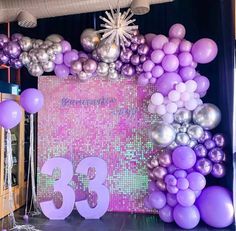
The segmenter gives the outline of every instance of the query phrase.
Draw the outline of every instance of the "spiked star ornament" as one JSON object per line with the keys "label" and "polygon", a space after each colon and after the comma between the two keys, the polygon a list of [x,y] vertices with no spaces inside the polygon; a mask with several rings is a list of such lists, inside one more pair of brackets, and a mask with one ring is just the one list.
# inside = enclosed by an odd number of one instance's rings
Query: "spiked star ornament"
{"label": "spiked star ornament", "polygon": [[131,11],[131,9],[127,9],[129,10],[123,12],[123,13],[120,12],[120,8],[119,5],[115,11],[110,5],[110,12],[106,11],[105,13],[107,17],[107,18],[100,16],[100,18],[104,23],[100,26],[105,29],[103,29],[98,31],[98,33],[103,33],[101,40],[105,40],[108,43],[115,43],[119,46],[121,46],[125,49],[124,43],[130,40],[131,40],[133,32],[138,29],[138,25],[134,25],[135,19],[131,19],[134,15]]}

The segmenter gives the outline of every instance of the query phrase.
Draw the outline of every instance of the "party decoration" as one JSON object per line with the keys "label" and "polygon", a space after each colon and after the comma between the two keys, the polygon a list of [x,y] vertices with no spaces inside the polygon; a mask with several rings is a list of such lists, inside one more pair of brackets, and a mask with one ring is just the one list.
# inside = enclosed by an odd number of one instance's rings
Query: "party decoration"
{"label": "party decoration", "polygon": [[201,217],[202,220],[207,224],[213,227],[218,228],[224,228],[232,224],[234,220],[234,209],[233,204],[232,193],[227,190],[226,188],[218,186],[212,186],[203,190],[202,194],[200,196],[197,201],[197,206],[199,210]]}
{"label": "party decoration", "polygon": [[129,25],[132,24],[136,21],[135,19],[131,19],[133,15],[130,8],[122,13],[120,11],[120,7],[118,6],[117,10],[113,10],[110,6],[110,14],[107,10],[105,13],[107,17],[107,18],[100,16],[100,19],[106,24],[101,24],[101,27],[106,28],[98,31],[99,33],[103,33],[102,38],[106,43],[110,44],[114,43],[118,46],[122,46],[124,49],[124,43],[132,39],[132,32],[137,29],[138,29],[138,26],[134,25]]}
{"label": "party decoration", "polygon": [[100,41],[100,35],[93,29],[85,29],[82,33],[80,39],[81,45],[82,45],[84,50],[88,52],[92,52],[96,48]]}

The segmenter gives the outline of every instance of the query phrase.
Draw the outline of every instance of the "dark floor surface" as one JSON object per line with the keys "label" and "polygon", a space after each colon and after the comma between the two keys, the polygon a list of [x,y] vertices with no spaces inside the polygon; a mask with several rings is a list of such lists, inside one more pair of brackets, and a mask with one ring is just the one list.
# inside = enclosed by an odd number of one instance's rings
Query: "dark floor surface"
{"label": "dark floor surface", "polygon": [[[60,221],[55,221],[49,220],[42,215],[37,217],[31,217],[29,221],[30,224],[36,226],[34,227],[38,229],[44,231],[107,231],[182,231],[183,229],[179,228],[174,224],[166,224],[160,221],[159,216],[139,214],[117,213],[107,213],[99,220],[84,220],[77,212],[73,212],[66,220]],[[222,231],[236,230],[234,225],[226,229],[216,229],[208,227],[201,222],[193,231],[211,231],[215,230]],[[16,219],[19,224],[23,224],[24,223],[22,218],[23,214],[23,210],[16,211]],[[5,222],[7,221],[7,218],[4,218]]]}

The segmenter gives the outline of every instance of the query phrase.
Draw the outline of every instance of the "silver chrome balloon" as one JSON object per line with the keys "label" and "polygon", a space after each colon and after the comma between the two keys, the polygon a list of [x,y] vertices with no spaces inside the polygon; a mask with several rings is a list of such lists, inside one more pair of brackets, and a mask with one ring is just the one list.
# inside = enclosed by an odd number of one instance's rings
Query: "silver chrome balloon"
{"label": "silver chrome balloon", "polygon": [[178,133],[181,127],[182,126],[178,123],[173,123],[172,126],[175,130],[176,133]]}
{"label": "silver chrome balloon", "polygon": [[158,123],[154,129],[152,129],[151,134],[151,138],[155,144],[156,144],[160,147],[166,147],[172,143],[175,139],[176,134],[174,129],[171,125],[164,123]]}
{"label": "silver chrome balloon", "polygon": [[107,76],[108,75],[109,65],[107,63],[101,62],[97,64],[99,65],[98,66],[96,71],[99,76]]}
{"label": "silver chrome balloon", "polygon": [[33,76],[38,77],[42,75],[44,71],[43,70],[42,66],[41,65],[36,63],[32,63],[32,65],[31,63],[28,69],[29,73]]}
{"label": "silver chrome balloon", "polygon": [[119,75],[117,71],[115,69],[114,72],[111,73],[109,70],[108,78],[111,80],[117,80],[119,77]]}
{"label": "silver chrome balloon", "polygon": [[190,139],[188,135],[189,134],[183,133],[185,132],[181,132],[177,134],[175,140],[178,145],[188,145],[190,141]]}
{"label": "silver chrome balloon", "polygon": [[215,128],[220,123],[221,119],[221,113],[218,107],[213,104],[207,103],[206,103],[199,106],[194,110],[193,115],[193,122],[199,125],[206,130],[210,130]]}
{"label": "silver chrome balloon", "polygon": [[114,43],[110,44],[109,43],[101,42],[98,47],[97,50],[97,54],[100,59],[104,62],[107,63],[111,63],[115,62],[118,58],[120,54],[120,47]]}
{"label": "silver chrome balloon", "polygon": [[82,63],[79,61],[77,60],[71,63],[71,69],[74,73],[79,74],[82,70]]}
{"label": "silver chrome balloon", "polygon": [[191,139],[192,138],[197,140],[199,139],[204,135],[204,131],[202,127],[198,125],[194,124],[196,125],[190,125],[188,128],[187,132]]}
{"label": "silver chrome balloon", "polygon": [[192,148],[196,146],[198,143],[196,140],[193,139],[192,138],[189,142],[188,146]]}
{"label": "silver chrome balloon", "polygon": [[49,56],[46,51],[47,50],[42,49],[38,49],[38,53],[37,51],[36,56],[39,62],[44,63],[48,62],[49,58]]}
{"label": "silver chrome balloon", "polygon": [[90,75],[89,74],[84,72],[85,71],[81,71],[78,75],[79,79],[82,81],[87,81],[90,77]]}
{"label": "silver chrome balloon", "polygon": [[52,46],[54,43],[51,41],[48,40],[44,41],[43,45],[47,46],[48,47]]}
{"label": "silver chrome balloon", "polygon": [[175,149],[178,145],[174,140],[168,147],[168,148],[173,149]]}
{"label": "silver chrome balloon", "polygon": [[55,66],[54,62],[50,61],[45,62],[47,63],[43,63],[42,67],[43,65],[43,70],[46,72],[52,72],[53,71]]}
{"label": "silver chrome balloon", "polygon": [[19,44],[22,50],[25,51],[29,51],[32,47],[32,42],[31,38],[27,37],[23,37],[19,40]]}
{"label": "silver chrome balloon", "polygon": [[62,41],[64,39],[61,35],[57,34],[52,34],[50,35],[45,39],[50,41],[53,42],[58,43]]}
{"label": "silver chrome balloon", "polygon": [[19,57],[20,60],[24,66],[27,66],[31,61],[31,60],[28,53],[26,52],[22,52],[20,56]]}
{"label": "silver chrome balloon", "polygon": [[60,43],[55,43],[51,46],[52,50],[53,48],[54,54],[62,53],[62,47]]}
{"label": "silver chrome balloon", "polygon": [[37,39],[33,42],[33,48],[38,48],[43,44],[43,40]]}
{"label": "silver chrome balloon", "polygon": [[47,50],[47,54],[50,55],[50,56],[55,54],[55,53],[52,47],[49,47]]}
{"label": "silver chrome balloon", "polygon": [[174,115],[174,118],[175,122],[182,124],[183,123],[189,123],[191,120],[191,112],[188,110],[184,108],[179,108],[181,109],[178,109]]}
{"label": "silver chrome balloon", "polygon": [[96,48],[100,41],[100,36],[94,29],[88,28],[89,29],[85,29],[82,33],[80,39],[81,44],[85,51],[90,52],[96,49]]}

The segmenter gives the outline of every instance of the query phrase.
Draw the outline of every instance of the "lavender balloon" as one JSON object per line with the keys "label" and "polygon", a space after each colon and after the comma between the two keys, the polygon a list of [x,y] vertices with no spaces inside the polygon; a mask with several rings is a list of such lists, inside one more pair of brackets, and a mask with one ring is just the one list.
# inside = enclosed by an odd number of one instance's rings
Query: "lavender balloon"
{"label": "lavender balloon", "polygon": [[76,51],[67,51],[66,53],[65,51],[64,58],[64,63],[66,66],[70,67],[72,62],[78,60],[79,57]]}
{"label": "lavender balloon", "polygon": [[135,72],[134,66],[133,68],[130,64],[125,64],[122,68],[122,75],[124,75],[126,77],[130,77],[134,76]]}
{"label": "lavender balloon", "polygon": [[70,72],[69,68],[65,65],[63,64],[59,64],[61,65],[56,65],[54,69],[54,71],[57,77],[62,78],[66,78],[68,77]]}
{"label": "lavender balloon", "polygon": [[173,208],[168,205],[166,205],[161,209],[159,211],[159,215],[162,221],[167,222],[165,223],[170,223],[174,221],[173,216]]}
{"label": "lavender balloon", "polygon": [[166,204],[166,197],[164,193],[160,191],[156,192],[154,192],[150,194],[149,199],[150,205],[154,208],[159,209],[163,208]]}

